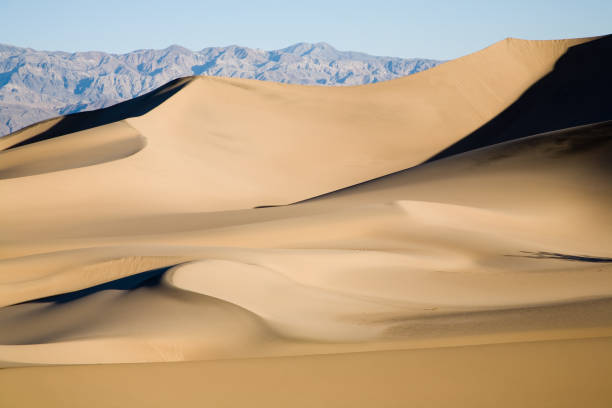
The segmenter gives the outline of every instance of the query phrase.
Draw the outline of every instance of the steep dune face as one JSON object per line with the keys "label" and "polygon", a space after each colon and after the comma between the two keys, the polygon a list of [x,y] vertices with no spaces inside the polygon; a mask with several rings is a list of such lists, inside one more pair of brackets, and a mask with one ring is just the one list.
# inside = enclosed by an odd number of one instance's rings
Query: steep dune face
{"label": "steep dune face", "polygon": [[[462,346],[487,347],[496,343],[514,343],[499,348],[540,370],[542,360],[526,358],[520,342],[541,341],[564,349],[567,339],[612,337],[612,214],[612,122],[595,123],[534,135],[525,134],[538,119],[533,109],[524,117],[515,106],[538,106],[556,96],[546,91],[567,83],[574,72],[563,67],[581,47],[599,50],[608,38],[589,40],[535,41],[505,40],[484,50],[407,78],[362,87],[322,88],[214,78],[189,78],[132,103],[38,125],[8,137],[0,156],[0,195],[0,220],[0,361],[3,365],[143,362],[286,356]],[[569,110],[555,122],[546,115],[543,129],[590,120],[580,112]],[[604,88],[590,88],[594,101],[602,101]],[[593,118],[609,119],[603,107]],[[507,133],[497,133],[501,122],[510,126]],[[570,108],[571,98],[554,106]],[[442,151],[439,160],[426,161]]]}
{"label": "steep dune face", "polygon": [[164,102],[191,81],[191,78],[182,78],[173,81],[149,93],[125,102],[107,108],[89,112],[85,112],[62,116],[34,124],[0,139],[0,150],[14,148],[69,134],[86,130],[120,121],[129,117],[142,115]]}
{"label": "steep dune face", "polygon": [[435,155],[431,160],[437,159],[481,147],[534,134],[603,121],[612,119],[612,111],[607,96],[612,89],[612,79],[608,74],[612,68],[612,36],[608,35],[588,42],[571,47],[556,62],[553,69],[530,87],[523,94],[498,116],[482,125],[479,129]]}

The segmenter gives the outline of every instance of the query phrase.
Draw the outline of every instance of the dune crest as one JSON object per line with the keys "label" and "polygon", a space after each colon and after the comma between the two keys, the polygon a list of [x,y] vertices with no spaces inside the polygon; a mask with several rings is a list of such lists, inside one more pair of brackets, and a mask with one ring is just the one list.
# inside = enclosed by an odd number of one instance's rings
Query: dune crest
{"label": "dune crest", "polygon": [[146,139],[122,120],[109,125],[108,131],[98,132],[94,129],[77,132],[67,135],[39,142],[32,146],[21,146],[0,152],[0,179],[22,177],[58,171],[95,165],[128,157],[142,150],[146,144]]}

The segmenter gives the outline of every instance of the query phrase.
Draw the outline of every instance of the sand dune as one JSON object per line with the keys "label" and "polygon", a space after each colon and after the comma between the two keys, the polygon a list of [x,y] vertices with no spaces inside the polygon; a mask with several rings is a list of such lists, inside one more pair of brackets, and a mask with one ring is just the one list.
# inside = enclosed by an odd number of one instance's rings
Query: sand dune
{"label": "sand dune", "polygon": [[[605,166],[612,149],[612,124],[605,123],[530,137],[445,159],[291,206],[227,212],[225,221],[215,213],[192,215],[191,229],[171,230],[161,225],[157,234],[143,232],[112,237],[71,237],[47,245],[53,252],[3,260],[3,298],[10,304],[88,287],[108,280],[161,267],[170,268],[157,284],[111,296],[107,289],[55,306],[52,299],[5,308],[0,316],[8,330],[1,340],[0,358],[11,364],[36,362],[31,354],[50,347],[56,352],[45,352],[45,362],[60,363],[108,361],[109,349],[115,350],[110,361],[158,361],[265,354],[310,353],[330,349],[311,342],[359,343],[348,349],[371,349],[369,342],[422,346],[423,339],[444,344],[469,344],[513,339],[556,338],[563,332],[609,333],[611,323],[607,299],[612,290],[612,252],[608,246],[612,232],[612,217],[608,211],[612,189]],[[241,307],[258,334],[255,349],[247,339],[255,335],[249,329],[237,349],[211,353],[213,333],[198,324],[210,301]],[[187,296],[184,292],[205,295],[172,313],[169,305]],[[70,355],[76,340],[95,337],[122,340],[79,343],[80,357]],[[134,346],[154,340],[160,344],[142,357],[147,346]],[[151,314],[151,306],[141,309],[137,304],[160,304],[158,312]],[[237,329],[231,329],[232,342],[241,338]],[[21,316],[25,313],[34,314],[25,325]],[[490,194],[503,184],[503,194]],[[97,317],[100,303],[107,313]],[[174,349],[175,353],[159,352],[158,348]],[[580,241],[567,239],[580,232]],[[38,328],[46,321],[46,334]],[[216,319],[225,322],[224,311]]]}
{"label": "sand dune", "polygon": [[[488,383],[491,394],[484,393],[470,405],[482,406],[506,393],[503,379],[486,374],[495,363],[484,355],[496,353],[499,365],[520,362],[520,368],[506,368],[507,380],[525,372],[519,394],[505,397],[500,406],[524,405],[528,394],[537,396],[533,401],[568,402],[568,387],[598,407],[612,400],[603,374],[578,391],[567,384],[584,384],[577,373],[585,369],[604,372],[612,329],[612,183],[612,111],[601,104],[610,87],[602,75],[580,76],[599,61],[606,67],[611,38],[546,41],[505,40],[481,51],[409,77],[373,85],[339,88],[295,86],[244,80],[197,77],[176,81],[150,94],[110,108],[51,120],[0,139],[0,195],[10,198],[0,201],[0,362],[4,367],[55,364],[141,363],[131,369],[149,379],[163,366],[183,377],[246,370],[274,382],[276,367],[292,360],[291,388],[296,394],[310,387],[297,378],[310,370],[352,371],[350,364],[373,364],[395,381],[408,375],[428,390],[443,369],[465,377],[468,361],[488,368],[469,374],[475,383],[459,382],[437,406],[446,406],[476,383]],[[76,372],[115,376],[120,366],[80,368],[6,368],[0,376],[18,389],[27,376],[36,379],[53,370],[61,389]],[[553,376],[554,354],[537,354],[546,349],[569,356],[560,378],[543,382],[534,395],[531,375]],[[360,391],[362,405],[392,405],[379,378],[370,389]],[[431,364],[422,374],[386,360]],[[233,361],[160,366],[146,363],[229,359]],[[432,397],[425,393],[408,396],[398,389],[395,397],[416,403]],[[357,387],[365,379],[358,372],[345,376],[345,387]],[[320,382],[311,383],[318,391],[312,402],[330,401]],[[601,348],[601,363],[585,361],[589,351]],[[160,390],[141,400],[144,405],[165,393]],[[282,404],[259,394],[259,404]],[[190,399],[185,404],[216,400],[209,397]],[[564,89],[573,97],[558,98],[558,89]],[[16,393],[1,398],[15,402]]]}

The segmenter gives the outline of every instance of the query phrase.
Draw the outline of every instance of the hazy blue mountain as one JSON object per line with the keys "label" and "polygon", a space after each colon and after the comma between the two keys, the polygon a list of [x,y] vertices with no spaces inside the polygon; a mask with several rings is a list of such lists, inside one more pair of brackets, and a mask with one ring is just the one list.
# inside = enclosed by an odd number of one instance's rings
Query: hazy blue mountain
{"label": "hazy blue mountain", "polygon": [[283,49],[267,51],[236,46],[206,48],[195,52],[176,45],[160,50],[139,50],[124,54],[112,54],[94,51],[73,53],[40,51],[0,44],[0,137],[28,125],[50,117],[108,106],[150,91],[175,78],[192,75],[206,75],[247,78],[290,83],[321,85],[355,85],[382,81],[419,72],[437,65],[440,61],[424,59],[408,59],[373,56],[361,53],[339,51],[325,43],[299,43]]}

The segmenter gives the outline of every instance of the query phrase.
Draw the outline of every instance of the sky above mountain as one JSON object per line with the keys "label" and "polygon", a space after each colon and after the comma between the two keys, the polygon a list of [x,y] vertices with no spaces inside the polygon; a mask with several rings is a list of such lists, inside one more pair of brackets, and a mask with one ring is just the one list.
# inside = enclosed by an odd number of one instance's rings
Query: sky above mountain
{"label": "sky above mountain", "polygon": [[297,42],[328,42],[340,49],[356,50],[378,55],[451,59],[477,50],[506,37],[545,39],[594,36],[611,33],[612,3],[608,0],[485,0],[458,1],[454,0],[387,0],[383,2],[312,0],[305,2],[270,0],[251,1],[153,0],[77,0],[3,0],[0,4],[2,19],[0,26],[0,42],[37,49],[75,51],[97,50],[118,53],[144,48],[164,48],[172,44],[179,44],[192,50],[199,50],[205,47],[238,44],[252,48],[279,49]]}

